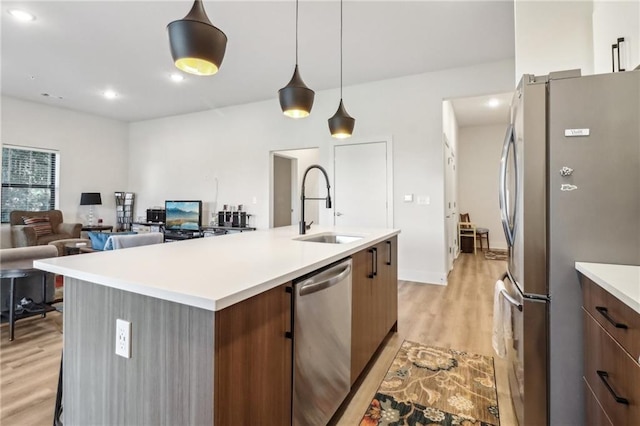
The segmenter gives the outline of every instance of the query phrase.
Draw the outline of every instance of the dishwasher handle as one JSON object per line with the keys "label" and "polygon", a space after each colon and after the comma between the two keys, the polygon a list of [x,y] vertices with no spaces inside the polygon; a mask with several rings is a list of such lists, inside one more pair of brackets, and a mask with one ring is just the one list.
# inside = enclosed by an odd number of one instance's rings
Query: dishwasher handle
{"label": "dishwasher handle", "polygon": [[308,295],[325,289],[331,287],[345,279],[351,272],[351,263],[345,265],[334,275],[320,281],[315,281],[315,276],[303,282],[300,286],[298,293],[301,296]]}

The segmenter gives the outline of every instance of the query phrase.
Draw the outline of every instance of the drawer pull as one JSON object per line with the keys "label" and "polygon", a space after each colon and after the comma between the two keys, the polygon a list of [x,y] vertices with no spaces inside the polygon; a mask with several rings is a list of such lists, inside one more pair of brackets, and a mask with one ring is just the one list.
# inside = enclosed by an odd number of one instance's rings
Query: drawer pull
{"label": "drawer pull", "polygon": [[615,400],[617,402],[622,404],[629,405],[629,401],[625,398],[618,396],[607,381],[608,375],[609,374],[605,371],[597,370],[597,373],[607,389],[611,394]]}
{"label": "drawer pull", "polygon": [[615,320],[610,317],[608,313],[608,309],[605,307],[600,306],[596,306],[596,310],[603,316],[612,324],[617,328],[625,329],[629,329],[628,328],[626,324],[616,322]]}

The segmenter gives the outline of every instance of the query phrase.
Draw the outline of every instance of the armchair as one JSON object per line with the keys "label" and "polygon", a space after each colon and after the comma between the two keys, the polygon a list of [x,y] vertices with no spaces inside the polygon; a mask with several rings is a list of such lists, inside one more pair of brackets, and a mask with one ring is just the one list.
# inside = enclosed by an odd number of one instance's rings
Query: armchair
{"label": "armchair", "polygon": [[[78,223],[64,223],[61,210],[37,211],[25,211],[15,210],[10,213],[10,221],[13,247],[24,247],[40,245],[46,245],[50,242],[62,239],[76,238],[80,238],[82,224]],[[26,219],[28,224],[24,224]]]}

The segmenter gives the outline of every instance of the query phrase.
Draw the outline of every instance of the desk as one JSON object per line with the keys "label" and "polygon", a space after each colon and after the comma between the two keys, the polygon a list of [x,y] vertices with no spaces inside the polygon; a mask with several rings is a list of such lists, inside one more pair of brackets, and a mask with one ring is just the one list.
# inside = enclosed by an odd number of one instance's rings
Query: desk
{"label": "desk", "polygon": [[[33,268],[33,260],[23,260],[21,261],[9,262],[3,263],[0,272],[0,278],[10,279],[9,302],[9,311],[8,315],[2,314],[3,319],[6,319],[9,323],[9,341],[14,340],[14,329],[16,320],[37,315],[46,316],[46,313],[56,309],[45,304],[46,298],[46,271]],[[15,292],[16,280],[36,275],[42,275],[42,303],[38,305],[38,309],[30,312],[24,311],[20,313],[15,312],[16,305]]]}
{"label": "desk", "polygon": [[83,226],[81,230],[84,231],[89,231],[100,232],[107,231],[112,232],[113,230],[113,226],[106,226],[100,225],[98,226]]}

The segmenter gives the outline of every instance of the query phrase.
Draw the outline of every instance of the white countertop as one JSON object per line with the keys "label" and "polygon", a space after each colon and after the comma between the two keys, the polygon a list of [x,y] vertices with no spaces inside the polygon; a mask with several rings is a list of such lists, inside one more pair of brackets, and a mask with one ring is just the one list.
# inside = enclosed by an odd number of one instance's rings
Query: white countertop
{"label": "white countertop", "polygon": [[270,289],[336,261],[400,233],[398,229],[368,229],[323,227],[315,226],[306,235],[328,232],[337,232],[343,235],[363,236],[363,238],[347,244],[332,244],[298,241],[293,239],[300,237],[297,226],[255,231],[116,250],[60,257],[34,261],[34,267],[58,274],[140,294],[213,311],[217,311]]}
{"label": "white countertop", "polygon": [[576,269],[594,282],[640,314],[640,266],[576,262],[575,267]]}

